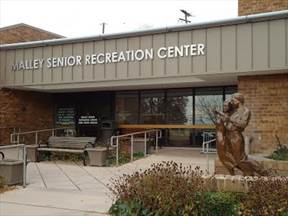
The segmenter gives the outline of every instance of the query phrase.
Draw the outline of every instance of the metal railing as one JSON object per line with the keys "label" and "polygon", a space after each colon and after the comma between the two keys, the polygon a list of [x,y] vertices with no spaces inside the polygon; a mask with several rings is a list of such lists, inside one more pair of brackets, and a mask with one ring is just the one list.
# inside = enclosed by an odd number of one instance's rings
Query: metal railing
{"label": "metal railing", "polygon": [[[158,144],[159,140],[162,136],[162,131],[158,129],[156,131],[156,129],[154,130],[149,130],[138,132],[130,133],[121,135],[113,136],[110,139],[110,144],[112,147],[116,147],[116,164],[118,167],[119,163],[119,138],[123,138],[126,137],[130,138],[131,142],[130,140],[131,147],[130,158],[131,163],[133,161],[134,149],[134,140],[135,136],[144,135],[144,156],[146,156],[147,148],[147,136],[149,136],[149,139],[151,134],[154,135],[155,133],[155,149],[157,153],[158,151]],[[113,143],[115,143],[114,141],[116,140],[116,144]]]}
{"label": "metal railing", "polygon": [[[27,157],[26,148],[24,144],[19,144],[15,145],[10,145],[0,146],[0,151],[4,154],[5,158],[2,158],[5,160],[6,157],[5,150],[14,149],[12,148],[18,149],[17,156],[17,160],[22,161],[23,163],[23,187],[26,187],[26,182],[27,166]],[[20,154],[19,149],[22,149],[22,154]],[[16,157],[12,158],[15,159],[15,158]]]}
{"label": "metal railing", "polygon": [[31,134],[35,134],[35,144],[38,145],[38,144],[40,145],[38,137],[40,136],[37,136],[41,133],[47,132],[51,132],[51,136],[55,136],[55,132],[61,130],[66,130],[67,134],[69,129],[75,129],[70,127],[68,128],[61,128],[45,129],[32,131],[22,132],[12,133],[10,136],[10,140],[11,144],[20,144],[20,136]]}
{"label": "metal railing", "polygon": [[217,152],[216,148],[211,148],[211,144],[215,142],[216,141],[215,136],[215,132],[209,131],[204,131],[202,135],[203,138],[202,149],[201,153],[206,153],[204,154],[211,153],[215,153]]}

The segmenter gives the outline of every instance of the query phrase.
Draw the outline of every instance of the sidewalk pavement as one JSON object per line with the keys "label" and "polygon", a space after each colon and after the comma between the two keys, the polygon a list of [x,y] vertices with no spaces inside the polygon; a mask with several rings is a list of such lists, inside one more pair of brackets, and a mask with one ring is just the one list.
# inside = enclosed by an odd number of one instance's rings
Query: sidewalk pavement
{"label": "sidewalk pavement", "polygon": [[0,215],[7,216],[48,216],[46,215],[61,216],[67,215],[76,216],[101,216],[106,215],[113,201],[113,197],[107,186],[110,182],[111,178],[116,178],[124,174],[130,174],[136,171],[144,170],[150,167],[152,163],[172,160],[179,163],[183,163],[183,165],[200,166],[201,169],[206,170],[209,163],[209,170],[213,173],[215,155],[208,156],[199,154],[199,150],[191,149],[180,149],[166,148],[160,150],[158,154],[154,154],[142,159],[117,167],[85,167],[78,163],[58,161],[50,162],[32,163],[28,164],[27,175],[27,180],[28,184],[26,188],[19,187],[14,190],[6,192],[0,195]]}

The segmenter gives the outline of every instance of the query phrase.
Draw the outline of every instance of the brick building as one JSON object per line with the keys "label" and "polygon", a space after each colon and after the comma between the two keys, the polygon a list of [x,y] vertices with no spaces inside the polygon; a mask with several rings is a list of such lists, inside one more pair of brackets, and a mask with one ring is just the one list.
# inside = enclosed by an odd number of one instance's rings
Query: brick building
{"label": "brick building", "polygon": [[255,1],[239,0],[239,17],[227,20],[209,22],[199,25],[195,24],[136,32],[72,39],[62,39],[16,44],[4,45],[0,46],[0,78],[2,90],[0,94],[1,102],[1,123],[3,127],[20,128],[22,131],[67,126],[75,127],[79,136],[94,136],[98,126],[92,122],[95,117],[99,120],[114,119],[122,131],[152,128],[162,128],[165,135],[164,145],[199,147],[202,143],[202,131],[213,130],[212,121],[206,108],[216,107],[220,109],[222,102],[237,90],[245,95],[245,103],[252,113],[251,121],[244,134],[251,139],[251,152],[270,152],[277,146],[278,142],[287,143],[288,135],[288,38],[287,34],[288,22],[288,1]]}
{"label": "brick building", "polygon": [[[44,95],[37,92],[30,92],[5,88],[1,88],[0,93],[0,144],[5,144],[10,143],[10,135],[14,129],[25,131],[29,130],[33,130],[36,128],[49,128],[53,126],[53,108],[51,100],[47,94]],[[0,44],[9,44],[23,42],[63,38],[63,36],[32,26],[22,23],[1,28],[0,29]],[[35,116],[36,118],[31,119],[31,116]],[[5,63],[0,62],[1,66]]]}

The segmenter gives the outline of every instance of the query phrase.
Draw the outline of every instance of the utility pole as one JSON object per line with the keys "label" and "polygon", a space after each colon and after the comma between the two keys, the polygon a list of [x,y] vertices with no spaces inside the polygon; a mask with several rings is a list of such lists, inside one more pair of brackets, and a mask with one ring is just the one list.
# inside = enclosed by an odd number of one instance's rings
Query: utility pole
{"label": "utility pole", "polygon": [[105,32],[105,26],[108,24],[104,22],[99,25],[102,25],[102,34],[106,33]]}
{"label": "utility pole", "polygon": [[179,10],[184,14],[184,18],[185,19],[181,18],[178,19],[185,22],[185,24],[190,23],[192,22],[188,20],[188,17],[192,17],[194,15],[190,15],[192,14],[183,9]]}

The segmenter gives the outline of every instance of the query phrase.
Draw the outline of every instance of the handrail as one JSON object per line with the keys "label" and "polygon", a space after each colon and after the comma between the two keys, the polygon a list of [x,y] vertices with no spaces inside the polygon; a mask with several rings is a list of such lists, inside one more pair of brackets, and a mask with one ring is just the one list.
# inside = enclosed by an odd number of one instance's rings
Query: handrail
{"label": "handrail", "polygon": [[[119,163],[119,138],[128,137],[130,137],[131,141],[131,157],[130,161],[132,162],[133,160],[133,156],[134,140],[134,136],[137,135],[144,134],[144,156],[146,156],[147,144],[147,134],[155,133],[155,149],[157,153],[158,151],[158,139],[161,138],[162,138],[162,131],[158,129],[153,129],[155,130],[149,130],[137,132],[130,133],[121,135],[113,136],[110,139],[110,146],[115,147],[116,147],[116,164],[118,167]],[[114,144],[114,139],[116,139],[116,144]]]}
{"label": "handrail", "polygon": [[[65,127],[67,128],[63,127],[65,128],[59,128],[45,129],[30,131],[14,133],[10,134],[10,142],[14,144],[19,144],[20,142],[20,135],[35,134],[35,144],[38,144],[38,133],[47,132],[51,131],[53,133],[50,135],[55,136],[55,131],[62,130],[71,129],[75,129],[72,127]],[[16,137],[16,140],[13,139]]]}
{"label": "handrail", "polygon": [[209,145],[209,144],[216,141],[215,137],[214,139],[207,141],[203,142],[202,147],[202,153],[209,153],[209,148],[210,150]]}

